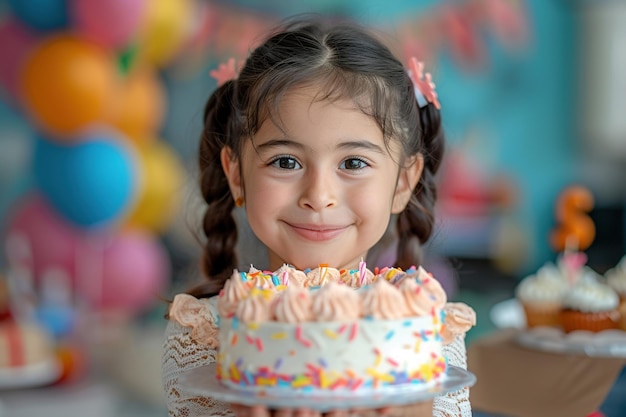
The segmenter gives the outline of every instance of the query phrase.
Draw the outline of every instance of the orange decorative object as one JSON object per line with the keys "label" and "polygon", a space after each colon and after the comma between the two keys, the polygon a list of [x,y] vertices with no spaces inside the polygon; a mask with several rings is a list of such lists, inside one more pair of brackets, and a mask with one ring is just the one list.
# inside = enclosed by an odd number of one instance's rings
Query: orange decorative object
{"label": "orange decorative object", "polygon": [[556,219],[559,225],[550,235],[550,242],[553,249],[560,252],[566,250],[578,250],[582,251],[588,248],[595,238],[595,226],[591,218],[586,214],[594,208],[594,198],[591,192],[587,189],[581,186],[570,186],[563,191],[558,197],[556,207]]}
{"label": "orange decorative object", "polygon": [[21,82],[23,101],[30,113],[44,129],[61,136],[72,135],[91,124],[102,121],[112,102],[116,78],[116,67],[113,58],[104,49],[67,33],[50,37],[37,46],[24,64]]}
{"label": "orange decorative object", "polygon": [[151,141],[160,128],[164,117],[166,104],[165,90],[156,72],[147,68],[138,68],[130,72],[118,85],[116,99],[116,105],[112,107],[112,111],[109,118],[112,125],[125,134],[136,143]]}

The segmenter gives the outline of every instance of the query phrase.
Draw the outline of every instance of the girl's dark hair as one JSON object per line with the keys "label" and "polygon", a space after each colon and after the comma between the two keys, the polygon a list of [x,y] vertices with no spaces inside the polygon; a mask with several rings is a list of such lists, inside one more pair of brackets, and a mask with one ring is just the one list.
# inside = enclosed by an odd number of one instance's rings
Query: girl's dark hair
{"label": "girl's dark hair", "polygon": [[424,167],[421,178],[406,209],[397,216],[396,232],[398,243],[396,266],[406,268],[419,263],[420,247],[431,235],[434,223],[433,207],[436,197],[434,178],[442,159],[444,142],[438,110],[430,104],[420,109],[415,98],[414,88],[405,68],[384,44],[366,31],[353,23],[326,22],[316,18],[301,18],[286,23],[250,54],[246,60],[237,79],[227,82],[213,92],[206,105],[204,115],[205,124],[201,137],[199,159],[201,192],[208,206],[203,221],[203,229],[206,239],[202,268],[209,281],[189,292],[198,297],[217,294],[238,263],[236,253],[237,231],[233,213],[234,203],[220,161],[220,151],[225,146],[231,147],[234,158],[239,158],[244,141],[252,137],[268,117],[280,125],[280,115],[277,110],[282,97],[293,88],[311,85],[322,86],[323,91],[316,99],[323,100],[351,98],[360,109],[378,123],[388,144],[390,140],[398,140],[402,145],[404,158],[421,154],[424,160]]}

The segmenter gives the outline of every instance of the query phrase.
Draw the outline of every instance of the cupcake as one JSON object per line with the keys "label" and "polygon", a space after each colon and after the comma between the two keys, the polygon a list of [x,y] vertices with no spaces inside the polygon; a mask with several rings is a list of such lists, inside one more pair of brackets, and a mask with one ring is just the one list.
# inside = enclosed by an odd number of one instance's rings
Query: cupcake
{"label": "cupcake", "polygon": [[626,304],[626,256],[624,256],[616,266],[606,271],[605,276],[607,284],[617,293],[621,300],[622,304]]}
{"label": "cupcake", "polygon": [[617,328],[619,316],[618,308],[619,304],[619,298],[616,292],[607,285],[598,282],[584,281],[574,286],[568,291],[563,300],[563,309],[561,313],[561,320],[564,331],[569,332],[576,330],[586,330],[594,332],[598,332],[604,330]]}
{"label": "cupcake", "polygon": [[562,301],[565,294],[568,289],[568,285],[565,279],[563,279],[557,268],[552,264],[546,264],[538,270],[535,274],[522,279],[515,290],[516,297],[522,306],[525,314],[527,327],[549,326],[556,327],[560,326],[560,313],[562,309]]}

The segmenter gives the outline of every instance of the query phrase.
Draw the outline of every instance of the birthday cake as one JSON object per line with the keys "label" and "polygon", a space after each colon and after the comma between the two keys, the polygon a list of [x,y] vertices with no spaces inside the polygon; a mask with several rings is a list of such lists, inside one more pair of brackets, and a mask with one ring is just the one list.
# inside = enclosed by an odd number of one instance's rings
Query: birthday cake
{"label": "birthday cake", "polygon": [[446,377],[447,362],[442,353],[442,346],[450,330],[443,326],[446,295],[439,282],[422,268],[412,268],[405,271],[397,268],[369,271],[362,262],[358,270],[339,270],[323,265],[310,271],[301,271],[286,265],[274,272],[264,272],[251,268],[248,273],[234,271],[217,300],[219,315],[219,345],[217,359],[217,377],[227,387],[249,391],[295,390],[300,392],[359,391],[378,390],[405,384],[418,384],[425,387],[435,384]]}

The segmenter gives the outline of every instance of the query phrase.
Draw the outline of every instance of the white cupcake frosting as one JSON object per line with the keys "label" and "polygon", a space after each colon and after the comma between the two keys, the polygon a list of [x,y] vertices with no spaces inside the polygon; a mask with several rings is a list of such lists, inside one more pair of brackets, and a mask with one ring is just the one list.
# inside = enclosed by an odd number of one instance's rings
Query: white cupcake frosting
{"label": "white cupcake frosting", "polygon": [[552,264],[547,264],[542,267],[534,274],[523,279],[516,288],[516,297],[521,301],[527,303],[560,303],[568,289],[568,284],[562,277],[558,269]]}
{"label": "white cupcake frosting", "polygon": [[619,298],[616,292],[607,285],[590,281],[582,281],[570,289],[565,296],[563,300],[563,307],[589,313],[596,312],[610,311],[618,307],[619,303]]}
{"label": "white cupcake frosting", "polygon": [[616,292],[626,298],[626,254],[616,266],[606,271],[605,276],[608,285],[616,291]]}

